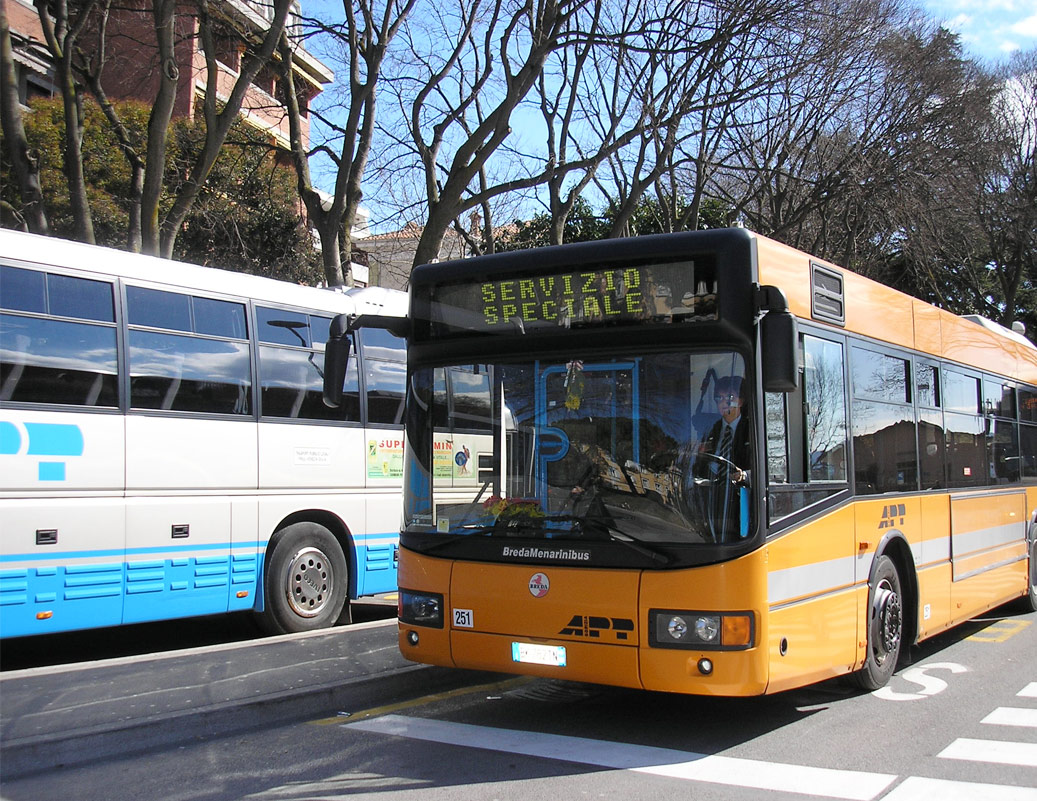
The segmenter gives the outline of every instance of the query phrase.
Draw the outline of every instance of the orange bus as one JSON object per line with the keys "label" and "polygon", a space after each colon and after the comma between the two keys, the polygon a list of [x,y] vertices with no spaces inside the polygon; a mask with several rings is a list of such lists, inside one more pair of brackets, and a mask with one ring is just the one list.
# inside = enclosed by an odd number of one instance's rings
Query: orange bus
{"label": "orange bus", "polygon": [[[683,693],[739,696],[772,693],[847,674],[868,690],[886,683],[909,646],[1014,598],[1037,610],[1037,348],[1019,334],[981,320],[964,319],[746,230],[731,229],[576,244],[421,266],[413,273],[408,321],[367,317],[338,321],[327,351],[326,402],[335,403],[347,328],[368,325],[393,327],[409,339],[403,515],[399,568],[399,646],[406,657],[417,662]],[[452,471],[462,461],[475,479],[459,490]]]}

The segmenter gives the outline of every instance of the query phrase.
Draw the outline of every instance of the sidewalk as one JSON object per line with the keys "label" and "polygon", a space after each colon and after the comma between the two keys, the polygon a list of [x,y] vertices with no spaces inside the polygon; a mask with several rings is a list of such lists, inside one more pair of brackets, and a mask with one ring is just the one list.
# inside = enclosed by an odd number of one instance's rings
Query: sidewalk
{"label": "sidewalk", "polygon": [[279,725],[299,719],[332,716],[358,702],[360,684],[365,684],[364,692],[388,692],[394,697],[415,697],[467,679],[469,674],[419,666],[404,660],[397,649],[396,620],[383,620],[330,630],[70,666],[43,667],[0,674],[0,773],[7,778],[119,754],[165,746],[188,739],[225,734],[246,726]]}

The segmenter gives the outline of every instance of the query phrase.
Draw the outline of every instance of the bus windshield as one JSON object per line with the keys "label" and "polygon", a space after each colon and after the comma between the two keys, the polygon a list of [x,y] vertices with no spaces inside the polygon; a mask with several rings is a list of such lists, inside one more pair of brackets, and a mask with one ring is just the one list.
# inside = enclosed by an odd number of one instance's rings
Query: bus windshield
{"label": "bus windshield", "polygon": [[743,356],[730,350],[671,352],[612,358],[574,352],[564,358],[420,367],[412,373],[405,480],[409,489],[405,530],[450,538],[471,537],[621,541],[637,547],[738,543],[751,536],[750,495],[754,476],[750,395]]}

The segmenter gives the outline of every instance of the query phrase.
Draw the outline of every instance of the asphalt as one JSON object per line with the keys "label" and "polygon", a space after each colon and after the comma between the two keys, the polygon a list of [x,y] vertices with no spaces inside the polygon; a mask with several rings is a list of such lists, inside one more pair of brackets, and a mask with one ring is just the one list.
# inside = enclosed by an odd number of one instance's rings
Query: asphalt
{"label": "asphalt", "polygon": [[357,704],[375,698],[398,701],[459,686],[474,674],[415,665],[403,659],[397,648],[395,620],[383,620],[335,629],[135,657],[0,673],[0,777],[8,780],[65,765],[79,764],[126,753],[172,746],[187,739],[220,736],[250,727],[281,725],[298,720],[351,715]]}

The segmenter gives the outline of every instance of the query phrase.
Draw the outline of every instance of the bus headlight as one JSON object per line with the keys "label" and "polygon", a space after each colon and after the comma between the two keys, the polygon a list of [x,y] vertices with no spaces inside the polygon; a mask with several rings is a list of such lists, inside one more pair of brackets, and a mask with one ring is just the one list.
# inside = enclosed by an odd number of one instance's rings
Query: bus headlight
{"label": "bus headlight", "polygon": [[650,646],[666,648],[730,650],[742,650],[752,647],[755,633],[754,616],[748,612],[725,613],[665,610],[650,610]]}
{"label": "bus headlight", "polygon": [[439,594],[398,589],[398,616],[401,623],[437,628],[443,628],[444,621],[443,614],[443,596]]}
{"label": "bus headlight", "polygon": [[720,617],[716,615],[700,616],[695,620],[694,632],[697,639],[703,643],[713,644],[719,642],[720,624]]}

